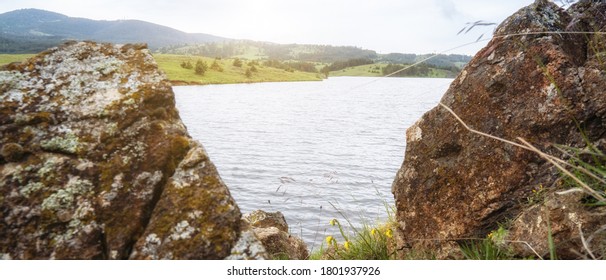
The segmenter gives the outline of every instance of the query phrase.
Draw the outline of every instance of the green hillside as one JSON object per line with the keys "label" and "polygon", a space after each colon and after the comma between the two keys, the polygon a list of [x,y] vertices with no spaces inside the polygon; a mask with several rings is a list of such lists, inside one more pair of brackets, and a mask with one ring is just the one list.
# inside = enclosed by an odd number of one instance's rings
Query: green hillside
{"label": "green hillside", "polygon": [[[263,63],[253,63],[255,71],[251,65],[251,61],[242,59],[243,66],[239,67],[233,66],[234,59],[225,59],[217,60],[217,64],[223,71],[210,68],[216,59],[205,57],[180,55],[158,54],[154,55],[160,69],[164,71],[169,79],[176,85],[185,84],[219,84],[242,83],[265,82],[294,81],[317,81],[322,80],[321,74],[293,70],[291,69],[286,70],[273,67],[263,66]],[[34,55],[32,54],[0,54],[0,65],[4,65],[13,62],[21,62]],[[189,61],[194,65],[199,60],[204,61],[209,67],[203,75],[197,75],[193,69],[186,69],[180,66],[181,63]],[[245,75],[248,69],[250,72],[249,76]]]}
{"label": "green hillside", "polygon": [[330,72],[329,76],[335,77],[344,76],[355,76],[376,77],[380,77],[389,75],[392,77],[416,77],[439,78],[454,78],[459,71],[452,71],[448,69],[443,69],[435,67],[431,67],[426,65],[416,66],[392,75],[396,71],[409,66],[410,65],[398,65],[383,63],[374,63],[376,64],[361,65]]}
{"label": "green hillside", "polygon": [[[233,66],[235,59],[224,59],[216,60],[212,58],[195,56],[164,54],[155,54],[154,56],[160,68],[167,74],[168,78],[176,84],[218,84],[241,83],[264,82],[295,81],[317,81],[322,80],[321,74],[298,71],[288,71],[272,67],[263,66],[263,63],[255,63],[250,60],[241,60],[243,64],[241,67]],[[181,67],[181,63],[190,61],[194,66],[198,60],[204,61],[208,65],[209,69],[202,75],[197,75],[193,69],[186,69]],[[210,68],[215,60],[222,71]],[[250,72],[250,76],[246,75],[248,69]]]}

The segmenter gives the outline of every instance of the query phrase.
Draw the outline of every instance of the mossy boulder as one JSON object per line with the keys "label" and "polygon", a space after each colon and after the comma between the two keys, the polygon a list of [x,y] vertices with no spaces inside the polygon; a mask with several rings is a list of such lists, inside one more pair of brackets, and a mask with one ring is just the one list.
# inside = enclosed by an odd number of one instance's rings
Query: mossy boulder
{"label": "mossy boulder", "polygon": [[20,64],[12,64],[0,71],[0,140],[2,144],[0,165],[0,259],[121,259],[132,258],[149,259],[221,259],[229,255],[240,234],[240,211],[201,145],[189,136],[178,114],[171,85],[160,71],[145,45],[116,45],[87,42],[70,42],[44,52]]}

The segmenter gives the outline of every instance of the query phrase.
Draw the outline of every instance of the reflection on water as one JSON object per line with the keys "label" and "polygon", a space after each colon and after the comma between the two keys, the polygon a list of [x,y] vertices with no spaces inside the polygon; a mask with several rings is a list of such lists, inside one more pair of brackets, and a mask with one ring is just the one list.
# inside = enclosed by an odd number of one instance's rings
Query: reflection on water
{"label": "reflection on water", "polygon": [[292,234],[302,237],[311,249],[319,247],[325,234],[339,235],[337,230],[327,223],[334,218],[342,219],[344,214],[355,226],[386,219],[385,203],[392,205],[391,183],[402,162],[405,148],[405,130],[425,112],[436,105],[452,79],[362,78],[345,77],[316,82],[270,83],[174,87],[179,112],[192,137],[202,142],[244,214],[259,209],[284,212]]}

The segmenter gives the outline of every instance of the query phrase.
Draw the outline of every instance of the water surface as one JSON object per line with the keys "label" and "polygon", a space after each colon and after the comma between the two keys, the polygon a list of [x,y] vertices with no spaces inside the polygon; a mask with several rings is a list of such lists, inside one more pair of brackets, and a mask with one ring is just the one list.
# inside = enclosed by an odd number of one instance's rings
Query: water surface
{"label": "water surface", "polygon": [[425,112],[435,106],[452,80],[419,78],[375,78],[339,77],[317,82],[268,83],[174,87],[178,110],[192,137],[201,141],[244,214],[257,209],[282,212],[286,217],[292,234],[302,237],[310,248],[318,248],[326,234],[339,235],[338,230],[327,223],[335,217],[345,224],[344,215],[356,226],[387,219],[385,205],[393,205],[391,183],[403,160],[405,148],[405,130]]}

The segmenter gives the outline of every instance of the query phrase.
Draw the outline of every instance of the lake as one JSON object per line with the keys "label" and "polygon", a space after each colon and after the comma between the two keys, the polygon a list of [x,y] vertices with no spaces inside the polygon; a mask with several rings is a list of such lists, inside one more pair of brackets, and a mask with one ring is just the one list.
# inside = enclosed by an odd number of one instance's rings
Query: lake
{"label": "lake", "polygon": [[299,82],[190,86],[174,87],[178,110],[192,137],[203,144],[244,214],[259,209],[282,212],[286,218],[292,234],[303,238],[310,250],[319,248],[327,233],[339,237],[338,229],[329,225],[330,219],[337,218],[343,225],[347,225],[346,217],[355,227],[387,220],[386,206],[391,207],[394,203],[391,187],[395,174],[403,162],[405,147],[405,130],[421,117],[423,113],[435,106],[453,79],[338,77],[318,82]]}

